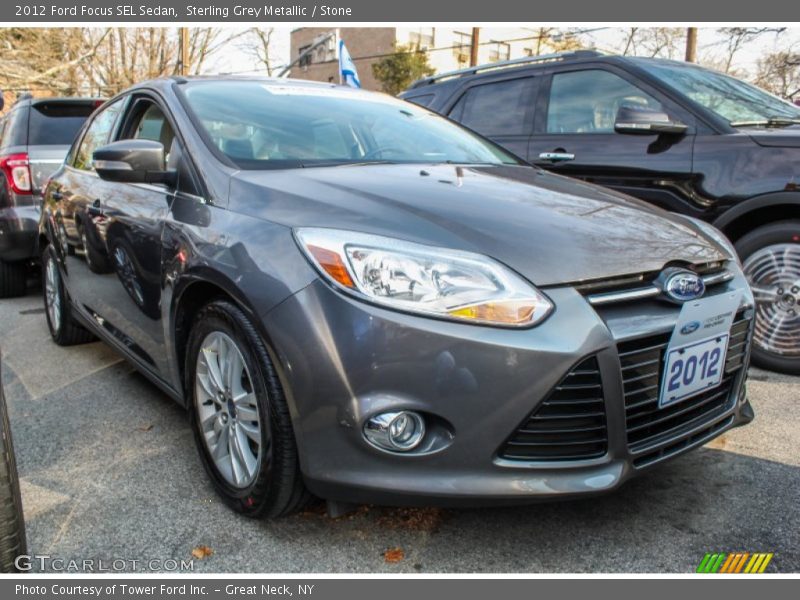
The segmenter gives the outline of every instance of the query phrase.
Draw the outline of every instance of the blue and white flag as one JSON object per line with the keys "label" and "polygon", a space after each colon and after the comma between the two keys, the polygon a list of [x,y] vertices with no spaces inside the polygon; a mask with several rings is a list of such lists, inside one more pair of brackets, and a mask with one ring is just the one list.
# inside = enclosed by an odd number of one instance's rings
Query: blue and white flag
{"label": "blue and white flag", "polygon": [[339,67],[341,83],[348,85],[355,88],[360,88],[361,86],[355,65],[345,45],[343,40],[339,40]]}

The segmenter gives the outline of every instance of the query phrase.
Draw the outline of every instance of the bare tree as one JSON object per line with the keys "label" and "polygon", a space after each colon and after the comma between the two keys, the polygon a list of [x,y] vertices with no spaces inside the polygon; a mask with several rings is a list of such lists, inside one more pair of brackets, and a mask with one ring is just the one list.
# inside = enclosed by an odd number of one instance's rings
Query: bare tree
{"label": "bare tree", "polygon": [[730,28],[721,28],[717,31],[724,36],[725,51],[721,61],[716,61],[713,65],[726,73],[734,75],[743,75],[734,68],[734,60],[736,56],[745,44],[749,43],[766,34],[775,34],[776,36],[783,32],[787,28],[777,28],[734,27]]}
{"label": "bare tree", "polygon": [[632,27],[625,30],[625,34],[616,48],[619,54],[667,58],[676,58],[681,57],[685,44],[686,32],[685,28],[654,27]]}
{"label": "bare tree", "polygon": [[778,96],[793,101],[800,96],[800,52],[796,49],[788,49],[768,54],[758,60],[757,72],[754,80],[755,84]]}
{"label": "bare tree", "polygon": [[272,76],[275,68],[280,65],[275,64],[273,52],[273,38],[274,28],[261,28],[255,27],[248,30],[243,39],[242,49],[248,54],[256,60],[259,67],[265,69],[267,76]]}

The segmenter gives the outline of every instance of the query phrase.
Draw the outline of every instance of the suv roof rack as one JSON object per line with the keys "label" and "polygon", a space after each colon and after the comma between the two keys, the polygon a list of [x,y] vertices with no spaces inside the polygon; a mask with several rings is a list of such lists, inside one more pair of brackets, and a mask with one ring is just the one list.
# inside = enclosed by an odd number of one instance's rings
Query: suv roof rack
{"label": "suv roof rack", "polygon": [[597,57],[605,55],[604,53],[597,50],[588,49],[582,50],[568,51],[501,61],[447,72],[431,76],[418,80],[412,84],[411,89],[435,83],[444,79],[456,78],[492,70],[524,65],[580,58]]}

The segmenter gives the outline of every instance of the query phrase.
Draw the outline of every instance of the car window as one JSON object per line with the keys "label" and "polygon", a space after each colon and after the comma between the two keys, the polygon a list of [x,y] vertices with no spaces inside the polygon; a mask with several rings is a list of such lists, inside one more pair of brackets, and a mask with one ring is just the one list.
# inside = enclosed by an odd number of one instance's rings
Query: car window
{"label": "car window", "polygon": [[530,77],[480,85],[470,88],[459,100],[450,113],[451,118],[476,131],[487,136],[512,135],[525,135],[531,132],[531,122],[528,118],[533,105],[533,91],[536,80]]}
{"label": "car window", "polygon": [[241,169],[276,169],[372,162],[487,164],[520,164],[513,156],[437,114],[411,103],[380,94],[345,88],[252,81],[194,81],[181,86],[189,109],[210,147],[223,154]]}
{"label": "car window", "polygon": [[424,107],[429,107],[435,96],[434,94],[426,94],[417,96],[405,98],[409,101]]}
{"label": "car window", "polygon": [[92,154],[98,148],[108,143],[109,137],[123,105],[122,101],[118,100],[104,109],[96,115],[86,131],[83,137],[72,161],[72,166],[80,170],[93,171]]}
{"label": "car window", "polygon": [[54,102],[39,102],[31,107],[29,121],[29,145],[71,145],[75,137],[86,120],[97,107],[94,103]]}
{"label": "car window", "polygon": [[160,142],[164,148],[166,161],[168,162],[173,140],[175,136],[171,125],[160,107],[154,103],[147,102],[147,107],[142,113],[132,133],[131,137],[135,139],[140,139]]}
{"label": "car window", "polygon": [[2,141],[2,147],[18,146],[27,144],[27,134],[28,112],[27,106],[21,106],[13,108],[6,118],[6,127]]}
{"label": "car window", "polygon": [[547,121],[547,133],[613,133],[617,113],[621,106],[629,106],[664,111],[662,104],[629,82],[611,72],[600,70],[573,71],[553,75],[550,93]]}

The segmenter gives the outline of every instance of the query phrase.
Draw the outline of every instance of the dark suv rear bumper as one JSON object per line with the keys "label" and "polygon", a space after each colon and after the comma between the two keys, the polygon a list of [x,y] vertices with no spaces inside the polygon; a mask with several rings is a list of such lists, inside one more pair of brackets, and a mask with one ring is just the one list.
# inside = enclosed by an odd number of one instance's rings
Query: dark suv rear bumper
{"label": "dark suv rear bumper", "polygon": [[40,210],[38,206],[9,207],[0,209],[0,260],[10,262],[29,260],[37,255],[38,227]]}

